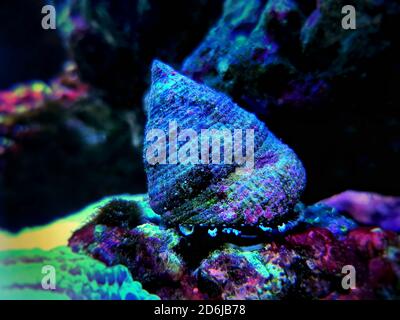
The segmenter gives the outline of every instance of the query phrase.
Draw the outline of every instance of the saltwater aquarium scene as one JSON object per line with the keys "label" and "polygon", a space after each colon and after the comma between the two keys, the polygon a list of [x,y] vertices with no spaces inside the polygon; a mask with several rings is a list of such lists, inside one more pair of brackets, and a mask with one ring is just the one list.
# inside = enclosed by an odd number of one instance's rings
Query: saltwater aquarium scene
{"label": "saltwater aquarium scene", "polygon": [[[210,315],[245,314],[247,306],[237,300],[400,300],[400,1],[393,0],[2,0],[0,4],[0,300],[160,300],[152,313],[184,317],[194,310],[167,307],[163,300],[198,300],[201,308],[195,313]],[[224,304],[223,300],[236,300],[235,306]]]}

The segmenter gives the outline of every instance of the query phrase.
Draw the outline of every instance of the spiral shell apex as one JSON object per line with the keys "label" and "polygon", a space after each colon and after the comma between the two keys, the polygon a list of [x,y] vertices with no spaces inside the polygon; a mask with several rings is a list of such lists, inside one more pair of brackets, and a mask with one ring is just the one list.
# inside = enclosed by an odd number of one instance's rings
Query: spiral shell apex
{"label": "spiral shell apex", "polygon": [[148,118],[144,149],[144,161],[147,174],[150,205],[155,212],[161,215],[164,222],[168,225],[195,225],[218,226],[258,225],[266,227],[287,222],[305,186],[306,181],[304,168],[294,152],[273,135],[264,124],[252,114],[239,107],[228,97],[194,81],[180,74],[162,62],[154,61],[152,67],[152,81],[150,90],[145,101]]}

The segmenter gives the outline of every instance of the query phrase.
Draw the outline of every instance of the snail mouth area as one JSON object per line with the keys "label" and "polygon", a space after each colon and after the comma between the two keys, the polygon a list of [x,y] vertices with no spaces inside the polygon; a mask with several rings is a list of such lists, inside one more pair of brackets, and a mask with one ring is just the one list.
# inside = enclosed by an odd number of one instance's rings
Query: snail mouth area
{"label": "snail mouth area", "polygon": [[302,213],[292,210],[290,213],[277,217],[268,221],[268,225],[266,222],[254,224],[222,224],[220,225],[203,223],[199,224],[187,224],[185,223],[177,225],[167,225],[167,227],[178,227],[179,231],[185,236],[189,237],[196,236],[202,236],[214,238],[224,238],[228,241],[238,239],[248,239],[250,242],[268,238],[272,236],[276,236],[283,235],[297,227],[302,220]]}

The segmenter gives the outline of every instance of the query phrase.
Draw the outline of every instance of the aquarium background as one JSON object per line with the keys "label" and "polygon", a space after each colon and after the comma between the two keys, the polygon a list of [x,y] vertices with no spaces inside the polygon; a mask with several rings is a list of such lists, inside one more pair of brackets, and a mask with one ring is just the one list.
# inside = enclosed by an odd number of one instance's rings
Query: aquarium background
{"label": "aquarium background", "polygon": [[[397,299],[400,295],[400,169],[400,119],[399,115],[400,55],[400,4],[393,0],[159,0],[68,0],[64,1],[4,0],[0,7],[0,298],[49,299],[308,299]],[[276,147],[280,142],[268,142],[270,170],[256,170],[252,182],[240,180],[226,193],[224,177],[216,183],[218,192],[208,184],[211,178],[195,168],[159,171],[146,165],[143,153],[146,148],[145,129],[160,121],[181,119],[181,123],[192,127],[213,121],[207,106],[208,101],[224,101],[232,99],[224,111],[232,126],[250,122],[272,133],[289,148],[290,152]],[[43,265],[55,265],[60,285],[54,291],[41,288]],[[357,271],[357,288],[344,289],[342,267],[352,265]],[[56,29],[42,29],[44,5],[52,5],[56,11]],[[342,7],[352,4],[356,11],[356,28],[344,30]],[[230,226],[227,216],[232,212],[250,218],[244,222]],[[263,190],[266,179],[271,179],[262,198],[252,197],[252,192]],[[189,191],[181,184],[185,179],[194,188]],[[208,215],[223,207],[215,220]],[[244,196],[240,199],[227,200],[232,194]],[[167,214],[158,203],[170,205]],[[250,195],[241,193],[240,186],[248,188]],[[303,166],[307,182],[301,182]],[[148,111],[160,103],[155,113]],[[279,172],[285,166],[285,177]]]}

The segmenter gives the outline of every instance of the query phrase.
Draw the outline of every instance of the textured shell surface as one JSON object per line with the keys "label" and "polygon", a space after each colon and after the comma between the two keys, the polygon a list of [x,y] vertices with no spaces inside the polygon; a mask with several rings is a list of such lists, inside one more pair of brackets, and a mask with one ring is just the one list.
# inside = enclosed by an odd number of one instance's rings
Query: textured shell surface
{"label": "textured shell surface", "polygon": [[[305,186],[306,176],[301,162],[293,151],[270,132],[264,123],[237,105],[226,95],[219,93],[180,74],[167,65],[155,60],[152,66],[152,78],[151,87],[145,101],[145,106],[147,114],[146,135],[144,146],[144,159],[148,182],[150,205],[155,212],[161,215],[164,222],[168,225],[235,226],[259,225],[265,227],[288,220]],[[247,153],[252,157],[251,166],[241,171],[245,163],[232,160],[237,153],[243,156]],[[148,161],[152,151],[168,160],[164,163]],[[182,150],[192,156],[189,162],[178,162]],[[253,139],[253,150],[246,150],[249,137]],[[166,149],[154,151],[155,140]],[[214,152],[220,151],[220,162],[213,161]],[[164,132],[166,137],[150,135],[155,130],[159,133]],[[202,151],[209,151],[207,158],[203,157]],[[203,137],[204,132],[208,132],[209,136]],[[191,135],[186,134],[188,128]],[[240,130],[243,134],[236,135]],[[202,145],[207,140],[209,144]],[[192,160],[198,157],[199,161]]]}

